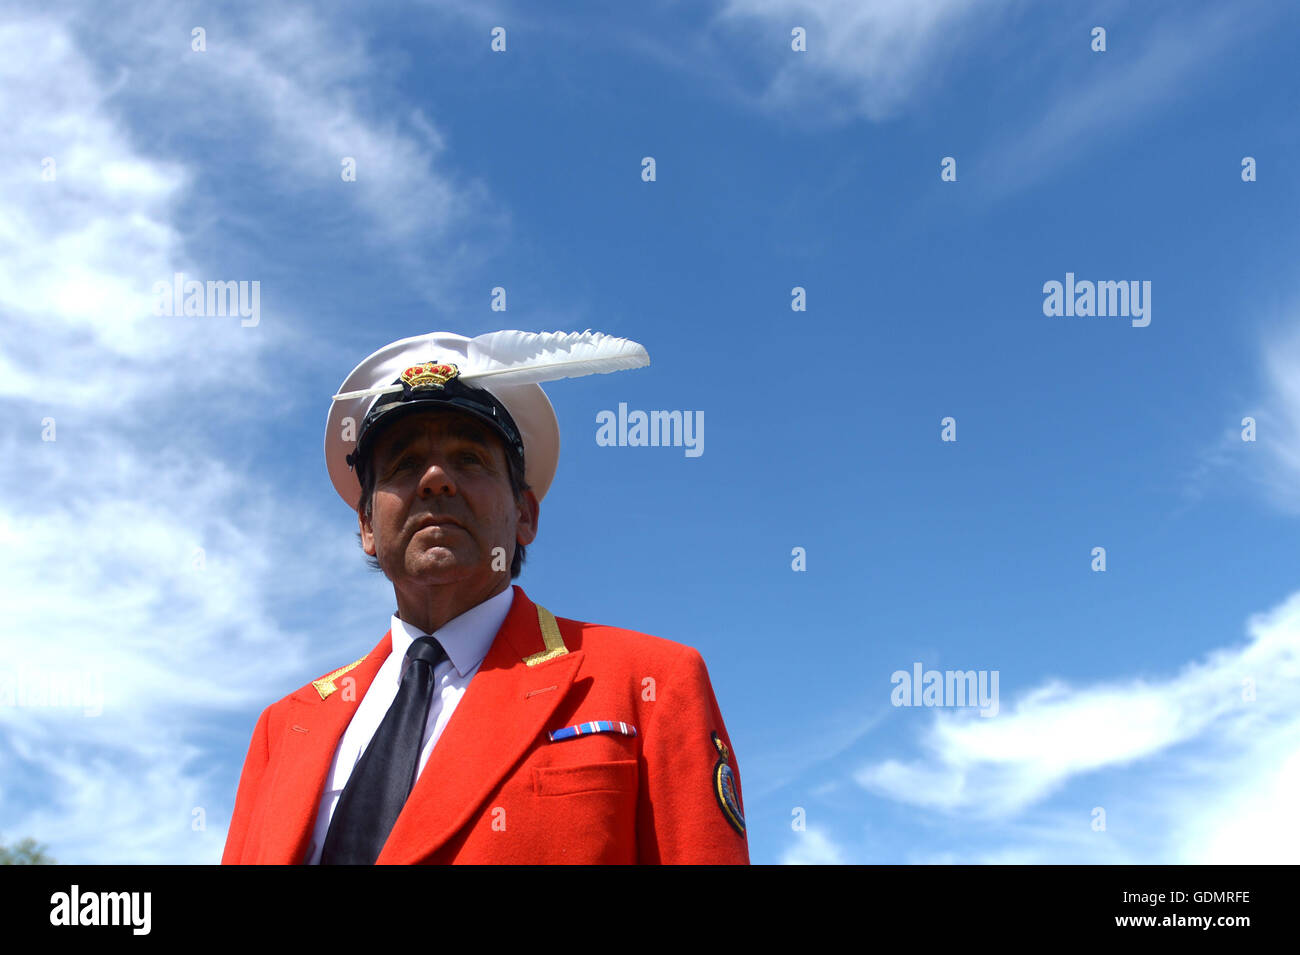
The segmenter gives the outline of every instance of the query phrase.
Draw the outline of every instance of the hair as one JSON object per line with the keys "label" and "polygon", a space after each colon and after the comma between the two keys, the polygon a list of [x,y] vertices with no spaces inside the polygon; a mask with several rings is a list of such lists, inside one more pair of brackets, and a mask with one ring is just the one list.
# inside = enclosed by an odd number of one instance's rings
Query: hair
{"label": "hair", "polygon": [[[357,472],[361,487],[361,494],[358,504],[358,513],[369,520],[372,514],[375,477],[371,459],[373,455],[367,455],[366,459],[359,464]],[[524,492],[531,489],[525,479],[523,463],[519,456],[511,452],[498,437],[498,443],[503,447],[508,465],[508,472],[511,488],[516,502],[520,501]],[[520,576],[526,556],[526,546],[516,541],[515,549],[511,565],[511,580]],[[373,570],[383,573],[382,567],[376,555],[366,554],[366,562]],[[357,537],[360,545],[361,538],[358,530]]]}

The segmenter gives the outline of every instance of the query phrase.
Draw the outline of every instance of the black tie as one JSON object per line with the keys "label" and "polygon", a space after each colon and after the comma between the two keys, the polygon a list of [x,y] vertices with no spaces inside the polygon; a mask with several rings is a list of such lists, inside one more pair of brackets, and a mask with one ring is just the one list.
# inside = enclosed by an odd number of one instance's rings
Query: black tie
{"label": "black tie", "polygon": [[406,654],[407,666],[395,698],[377,731],[353,770],[336,806],[322,849],[321,864],[373,865],[388,837],[413,786],[434,686],[433,670],[447,655],[434,637],[420,637],[413,641]]}

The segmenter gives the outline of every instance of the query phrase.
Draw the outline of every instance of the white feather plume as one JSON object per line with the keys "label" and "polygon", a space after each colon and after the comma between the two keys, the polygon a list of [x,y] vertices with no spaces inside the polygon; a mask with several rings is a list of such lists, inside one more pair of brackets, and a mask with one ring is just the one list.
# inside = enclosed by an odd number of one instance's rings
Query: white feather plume
{"label": "white feather plume", "polygon": [[477,336],[467,346],[468,368],[460,377],[477,382],[487,380],[494,386],[511,386],[625,370],[648,366],[650,362],[646,349],[637,342],[592,331],[565,333],[531,333],[509,329]]}
{"label": "white feather plume", "polygon": [[[593,331],[538,333],[507,330],[483,334],[470,340],[459,377],[480,386],[513,386],[646,367],[651,362],[644,346],[631,340]],[[399,392],[402,385],[385,384],[333,395],[335,401]]]}

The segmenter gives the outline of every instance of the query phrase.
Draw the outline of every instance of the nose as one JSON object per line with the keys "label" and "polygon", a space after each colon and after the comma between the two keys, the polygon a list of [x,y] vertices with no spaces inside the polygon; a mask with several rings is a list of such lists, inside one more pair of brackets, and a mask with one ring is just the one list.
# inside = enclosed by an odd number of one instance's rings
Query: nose
{"label": "nose", "polygon": [[418,489],[420,497],[428,497],[440,494],[454,495],[456,491],[456,486],[450,470],[445,467],[445,463],[441,457],[436,455],[427,461]]}

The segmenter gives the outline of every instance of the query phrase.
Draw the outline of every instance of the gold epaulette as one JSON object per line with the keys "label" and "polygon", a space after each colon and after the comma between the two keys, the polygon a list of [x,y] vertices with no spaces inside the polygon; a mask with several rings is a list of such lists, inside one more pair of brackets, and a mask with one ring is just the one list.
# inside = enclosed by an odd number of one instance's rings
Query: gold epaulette
{"label": "gold epaulette", "polygon": [[334,679],[347,673],[364,661],[364,657],[336,670],[317,680],[313,681],[312,686],[316,689],[322,701],[337,690]]}
{"label": "gold epaulette", "polygon": [[536,605],[538,618],[545,649],[530,655],[524,659],[525,664],[531,667],[568,653],[555,618],[550,611],[540,605]]}

